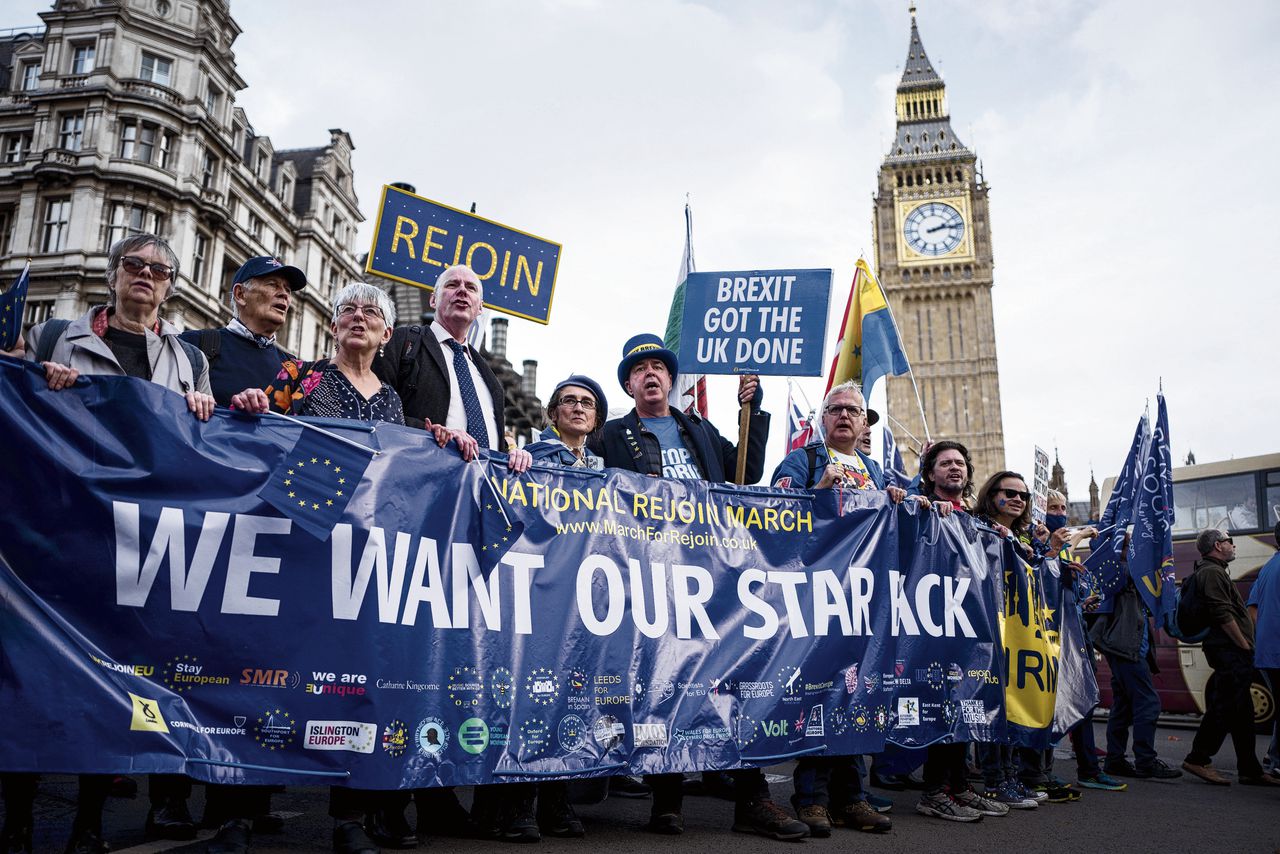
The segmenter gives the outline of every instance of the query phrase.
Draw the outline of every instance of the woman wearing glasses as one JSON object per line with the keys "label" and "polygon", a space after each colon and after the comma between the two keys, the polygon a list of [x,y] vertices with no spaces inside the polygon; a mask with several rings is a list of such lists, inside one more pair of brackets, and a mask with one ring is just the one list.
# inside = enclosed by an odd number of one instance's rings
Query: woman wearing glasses
{"label": "woman wearing glasses", "polygon": [[[335,297],[331,327],[336,343],[335,357],[312,362],[286,361],[276,381],[265,389],[249,388],[231,397],[232,407],[259,414],[270,410],[295,415],[387,422],[404,425],[402,402],[396,391],[377,377],[371,368],[375,357],[390,338],[395,318],[394,308],[386,292],[372,285],[358,282],[347,285]],[[334,819],[333,850],[342,854],[362,854],[379,851],[363,826],[366,817],[383,808],[394,794],[332,786],[330,793],[329,815]],[[218,850],[246,850],[249,840],[249,822],[241,821],[238,827],[223,826],[224,840],[245,846],[239,849],[228,847]],[[414,848],[416,840],[410,831],[384,843],[399,848]]]}
{"label": "woman wearing glasses", "polygon": [[[585,829],[568,800],[568,784],[562,780],[535,784],[523,783],[477,787],[472,815],[483,826],[493,828],[500,837],[510,841],[536,842],[543,833],[551,836],[569,838],[585,836]],[[526,447],[534,462],[573,468],[603,469],[603,459],[591,453],[587,446],[588,437],[599,430],[607,416],[607,404],[600,384],[585,375],[572,375],[556,385],[546,408],[549,425],[541,434],[538,441]],[[536,815],[534,809],[535,796],[537,803]]]}
{"label": "woman wearing glasses", "polygon": [[[120,240],[109,249],[107,271],[108,305],[94,307],[75,321],[50,320],[33,327],[27,335],[26,358],[43,362],[49,389],[58,390],[70,387],[80,375],[127,375],[151,381],[184,395],[191,411],[202,420],[208,420],[214,408],[209,382],[207,361],[198,349],[179,340],[179,329],[158,316],[160,307],[177,289],[178,259],[166,241],[156,235],[142,234]],[[44,340],[49,333],[56,337],[52,340]]]}
{"label": "woman wearing glasses", "polygon": [[405,424],[402,403],[396,391],[377,377],[372,368],[375,357],[390,338],[395,317],[394,308],[386,292],[373,285],[357,282],[346,286],[336,296],[330,325],[337,345],[335,357],[312,362],[286,361],[276,381],[265,389],[251,388],[231,397],[233,407],[256,413],[272,410],[288,414]]}
{"label": "woman wearing glasses", "polygon": [[587,446],[588,438],[602,427],[607,417],[607,404],[601,387],[597,382],[583,375],[571,375],[556,386],[546,408],[549,425],[540,435],[539,441],[527,447],[535,462],[599,470],[603,468],[603,459],[591,453]]}
{"label": "woman wearing glasses", "polygon": [[[1013,809],[1030,809],[1045,801],[1059,803],[1080,800],[1080,792],[1052,775],[1052,752],[1046,762],[1045,751],[991,744],[979,744],[978,753],[988,797]],[[1001,471],[990,477],[981,489],[976,515],[1013,540],[1015,548],[1024,561],[1033,566],[1032,572],[1041,573],[1039,564],[1045,554],[1057,554],[1066,542],[1066,529],[1061,529],[1051,535],[1045,525],[1036,523],[1033,537],[1031,493],[1022,475],[1011,471]],[[1011,570],[1006,569],[1006,589]],[[1042,582],[1052,577],[1045,573]]]}

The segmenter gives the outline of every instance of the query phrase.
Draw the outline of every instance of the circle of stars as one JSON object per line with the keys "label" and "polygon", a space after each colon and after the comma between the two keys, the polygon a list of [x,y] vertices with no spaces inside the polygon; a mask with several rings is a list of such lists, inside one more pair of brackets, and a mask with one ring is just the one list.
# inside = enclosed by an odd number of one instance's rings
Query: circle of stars
{"label": "circle of stars", "polygon": [[466,706],[473,707],[479,705],[483,694],[482,690],[470,687],[463,687],[463,683],[473,683],[482,684],[474,667],[468,666],[457,666],[449,678],[448,688],[450,697],[457,707]]}
{"label": "circle of stars", "polygon": [[[277,709],[265,711],[264,716],[258,717],[254,737],[259,745],[273,751],[291,745],[296,735],[296,723],[290,713]],[[281,717],[287,725],[287,728],[273,722]],[[264,731],[264,726],[271,726],[271,731]]]}
{"label": "circle of stars", "polygon": [[189,690],[194,686],[190,683],[175,683],[176,666],[180,663],[198,664],[198,659],[195,655],[183,654],[172,658],[166,663],[163,673],[163,682],[174,692],[180,694]]}

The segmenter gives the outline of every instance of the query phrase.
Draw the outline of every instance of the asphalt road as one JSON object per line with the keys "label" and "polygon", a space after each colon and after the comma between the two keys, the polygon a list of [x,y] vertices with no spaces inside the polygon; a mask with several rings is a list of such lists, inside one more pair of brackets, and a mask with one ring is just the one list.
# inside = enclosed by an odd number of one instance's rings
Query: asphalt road
{"label": "asphalt road", "polygon": [[[763,854],[789,845],[843,852],[849,845],[866,852],[1061,852],[1123,851],[1128,852],[1280,852],[1280,789],[1241,786],[1215,787],[1189,777],[1169,782],[1132,780],[1127,792],[1087,791],[1080,803],[1042,805],[1039,809],[962,825],[915,814],[916,792],[877,792],[894,800],[892,832],[876,835],[836,829],[830,839],[787,843],[731,832],[732,803],[711,798],[690,796],[685,802],[686,831],[681,837],[660,837],[644,832],[650,801],[611,798],[602,804],[577,808],[588,832],[585,840],[544,839],[537,850],[550,854],[582,854],[603,849],[621,854],[650,854],[661,847],[668,854]],[[255,837],[255,853],[329,851],[332,822],[326,815],[327,789],[294,788],[274,797],[273,808],[287,817],[284,835]],[[147,842],[141,833],[148,805],[144,794],[133,800],[109,799],[103,829],[115,852],[203,852],[208,830],[195,843]],[[74,811],[75,777],[51,774],[42,781],[36,809],[36,851],[61,852]],[[1160,728],[1156,747],[1166,761],[1177,767],[1190,747],[1191,730]],[[418,850],[491,852],[504,842],[432,838],[426,828],[427,840]],[[772,785],[775,800],[784,804],[791,793],[790,764],[770,769],[771,774],[787,775]],[[1235,761],[1228,743],[1214,763],[1234,781]],[[1055,771],[1064,778],[1074,780],[1074,761],[1059,757]],[[198,818],[203,808],[203,792],[198,786],[190,807]],[[1266,745],[1259,737],[1257,746],[1260,757]],[[1103,739],[1103,724],[1097,724],[1100,743]]]}

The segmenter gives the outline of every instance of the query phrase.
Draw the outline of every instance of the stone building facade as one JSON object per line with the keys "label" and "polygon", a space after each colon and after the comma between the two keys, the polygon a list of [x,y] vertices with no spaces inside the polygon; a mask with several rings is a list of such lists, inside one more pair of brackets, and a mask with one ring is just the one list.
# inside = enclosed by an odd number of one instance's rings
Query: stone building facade
{"label": "stone building facade", "polygon": [[279,337],[287,349],[308,360],[332,351],[329,323],[332,293],[362,275],[354,254],[357,225],[363,220],[353,186],[352,139],[343,129],[330,129],[326,144],[307,149],[277,150],[268,136],[254,128],[235,96],[249,84],[238,74],[232,45],[242,30],[231,17],[227,0],[60,0],[40,16],[45,26],[0,33],[0,281],[11,282],[29,257],[32,271],[25,323],[30,324],[53,316],[71,318],[106,300],[105,264],[110,243],[132,233],[155,232],[169,240],[181,263],[177,294],[162,307],[163,316],[184,329],[222,325],[229,316],[227,301],[232,275],[249,256],[273,255],[302,269],[309,279]]}
{"label": "stone building facade", "polygon": [[919,410],[925,411],[932,437],[960,440],[971,451],[978,481],[1004,467],[1005,458],[992,302],[993,259],[987,187],[975,154],[958,138],[950,124],[944,84],[928,59],[919,34],[913,6],[908,54],[896,96],[896,137],[879,171],[873,210],[877,270],[913,370],[920,400],[909,376],[888,378],[888,407],[896,439],[910,470],[918,463],[918,441],[926,438]]}

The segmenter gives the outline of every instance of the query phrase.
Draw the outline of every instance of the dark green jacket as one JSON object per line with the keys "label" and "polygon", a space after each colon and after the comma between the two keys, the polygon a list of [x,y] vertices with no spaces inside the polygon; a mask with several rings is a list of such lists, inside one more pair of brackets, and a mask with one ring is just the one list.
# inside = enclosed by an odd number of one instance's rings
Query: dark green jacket
{"label": "dark green jacket", "polygon": [[1221,626],[1228,621],[1234,621],[1245,638],[1252,643],[1254,638],[1254,630],[1243,601],[1235,584],[1230,578],[1226,565],[1212,558],[1205,557],[1197,561],[1194,566],[1199,592],[1208,616],[1210,630],[1203,643],[1204,647],[1239,648]]}

